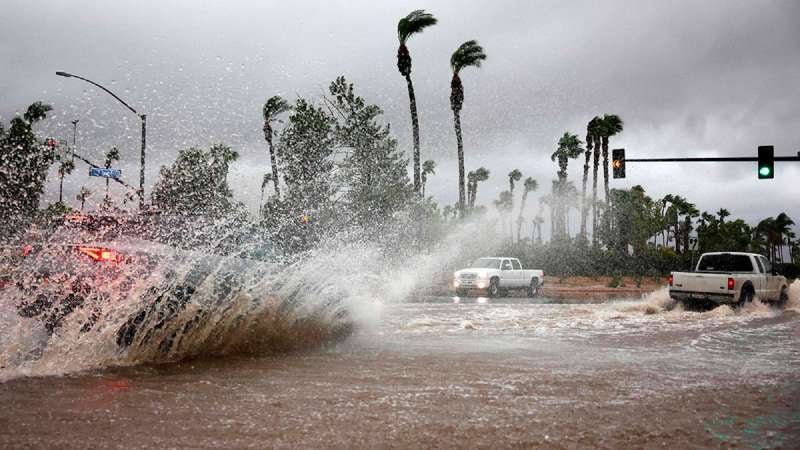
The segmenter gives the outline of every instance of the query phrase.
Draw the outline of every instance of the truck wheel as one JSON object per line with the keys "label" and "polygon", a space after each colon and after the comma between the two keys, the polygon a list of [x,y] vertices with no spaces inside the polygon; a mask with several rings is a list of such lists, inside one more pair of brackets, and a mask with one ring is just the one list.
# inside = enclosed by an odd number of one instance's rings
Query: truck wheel
{"label": "truck wheel", "polygon": [[747,287],[743,288],[738,302],[736,305],[737,308],[741,308],[747,303],[752,302],[754,294],[751,287]]}
{"label": "truck wheel", "polygon": [[490,284],[487,290],[488,297],[493,298],[498,297],[500,292],[500,291],[497,278],[492,278],[490,282]]}
{"label": "truck wheel", "polygon": [[781,290],[780,296],[778,302],[778,306],[781,307],[785,306],[789,299],[789,296],[787,287],[783,287]]}
{"label": "truck wheel", "polygon": [[531,281],[529,286],[527,290],[527,294],[529,298],[535,298],[538,293],[539,288],[538,279],[534,277]]}

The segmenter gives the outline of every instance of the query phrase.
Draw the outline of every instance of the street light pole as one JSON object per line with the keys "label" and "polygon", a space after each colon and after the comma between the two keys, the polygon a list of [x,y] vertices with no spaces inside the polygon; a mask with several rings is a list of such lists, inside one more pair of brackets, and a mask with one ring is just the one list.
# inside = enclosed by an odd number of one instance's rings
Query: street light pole
{"label": "street light pole", "polygon": [[83,77],[62,71],[57,71],[56,75],[69,78],[72,77],[85,81],[101,89],[113,97],[141,119],[142,123],[141,148],[140,173],[140,180],[139,193],[140,201],[139,206],[141,210],[144,205],[145,162],[146,146],[146,114],[140,114],[132,107],[111,91],[103,86],[93,81]]}
{"label": "street light pole", "polygon": [[72,155],[72,160],[74,163],[74,155],[75,151],[77,151],[76,141],[77,129],[77,125],[80,119],[76,119],[71,122],[73,125],[73,148],[72,152],[73,156]]}

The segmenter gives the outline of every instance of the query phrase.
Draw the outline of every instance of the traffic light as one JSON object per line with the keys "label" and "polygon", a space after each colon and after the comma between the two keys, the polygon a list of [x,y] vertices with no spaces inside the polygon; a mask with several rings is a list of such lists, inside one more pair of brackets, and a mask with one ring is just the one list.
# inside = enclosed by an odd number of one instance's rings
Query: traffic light
{"label": "traffic light", "polygon": [[758,146],[758,179],[774,179],[774,146]]}
{"label": "traffic light", "polygon": [[625,178],[625,149],[613,149],[612,152],[612,158],[613,178]]}

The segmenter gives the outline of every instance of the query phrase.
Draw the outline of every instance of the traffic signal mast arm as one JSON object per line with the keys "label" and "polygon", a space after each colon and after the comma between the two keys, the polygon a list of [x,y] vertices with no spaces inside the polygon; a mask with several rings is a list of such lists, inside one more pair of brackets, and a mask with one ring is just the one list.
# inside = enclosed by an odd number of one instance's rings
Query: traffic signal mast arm
{"label": "traffic signal mast arm", "polygon": [[800,152],[795,156],[774,156],[774,146],[758,146],[758,157],[694,157],[672,158],[625,158],[625,149],[617,149],[613,150],[612,166],[614,170],[614,178],[625,178],[625,166],[626,162],[748,162],[757,161],[757,173],[758,179],[773,179],[775,174],[774,165],[774,161],[800,161]]}
{"label": "traffic signal mast arm", "polygon": [[[625,162],[735,162],[758,161],[758,157],[699,157],[695,158],[626,158]],[[773,161],[800,161],[800,156],[775,156]]]}

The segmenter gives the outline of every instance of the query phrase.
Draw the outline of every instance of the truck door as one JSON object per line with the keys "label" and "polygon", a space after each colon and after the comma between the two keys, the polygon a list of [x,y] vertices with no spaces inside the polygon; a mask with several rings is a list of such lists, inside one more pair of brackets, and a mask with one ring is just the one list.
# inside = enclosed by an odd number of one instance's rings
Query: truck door
{"label": "truck door", "polygon": [[513,270],[515,286],[519,287],[527,285],[525,284],[523,275],[524,275],[521,265],[518,259],[511,259],[512,266]]}
{"label": "truck door", "polygon": [[501,263],[501,274],[500,272],[501,285],[507,287],[511,287],[515,286],[514,274],[513,267],[509,259],[503,259]]}
{"label": "truck door", "polygon": [[753,257],[755,264],[754,271],[758,274],[754,276],[752,281],[754,286],[755,291],[755,295],[760,298],[764,298],[766,294],[767,284],[767,273],[761,257]]}
{"label": "truck door", "polygon": [[764,277],[765,281],[764,282],[762,298],[769,300],[777,300],[780,294],[779,289],[780,289],[779,282],[779,278],[772,273],[773,269],[772,265],[768,259],[760,255],[765,270]]}

